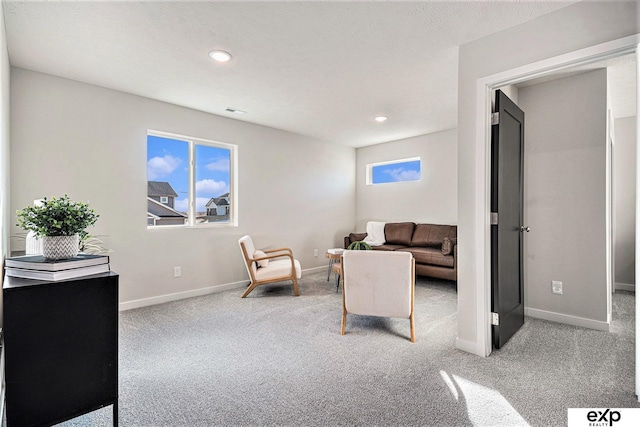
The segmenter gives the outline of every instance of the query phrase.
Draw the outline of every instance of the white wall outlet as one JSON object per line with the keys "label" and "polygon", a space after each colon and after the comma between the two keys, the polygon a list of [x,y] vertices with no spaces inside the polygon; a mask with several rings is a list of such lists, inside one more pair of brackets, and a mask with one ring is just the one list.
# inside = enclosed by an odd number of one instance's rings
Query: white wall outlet
{"label": "white wall outlet", "polygon": [[175,268],[174,266],[174,277],[177,278],[177,277],[181,277],[181,268],[180,266],[176,266]]}
{"label": "white wall outlet", "polygon": [[318,249],[314,249],[314,257],[318,257]]}
{"label": "white wall outlet", "polygon": [[555,281],[555,280],[551,282],[552,286],[552,293],[555,294],[563,294],[563,285],[561,281]]}

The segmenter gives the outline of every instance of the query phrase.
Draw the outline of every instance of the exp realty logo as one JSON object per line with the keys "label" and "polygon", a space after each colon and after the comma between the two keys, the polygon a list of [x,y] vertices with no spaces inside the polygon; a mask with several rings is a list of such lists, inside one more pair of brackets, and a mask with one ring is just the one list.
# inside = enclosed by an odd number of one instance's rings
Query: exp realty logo
{"label": "exp realty logo", "polygon": [[568,408],[568,427],[631,427],[640,425],[640,408]]}

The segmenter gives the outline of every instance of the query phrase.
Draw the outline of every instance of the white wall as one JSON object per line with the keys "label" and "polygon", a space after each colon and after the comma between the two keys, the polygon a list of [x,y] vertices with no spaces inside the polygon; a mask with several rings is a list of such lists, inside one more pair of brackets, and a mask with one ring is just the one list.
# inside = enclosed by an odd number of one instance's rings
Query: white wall
{"label": "white wall", "polygon": [[[606,68],[523,88],[519,89],[519,106],[525,113],[525,140],[524,223],[533,230],[524,236],[525,248],[525,304],[528,316],[541,317],[560,314],[591,320],[591,326],[607,329],[607,275],[606,246],[607,230],[605,218],[607,206],[606,187],[607,74]],[[563,281],[563,295],[556,295],[551,292],[551,280]]]}
{"label": "white wall", "polygon": [[[248,279],[237,242],[243,234],[252,234],[257,247],[290,246],[305,269],[326,265],[323,250],[342,244],[342,237],[353,229],[355,217],[355,149],[316,140],[290,133],[209,114],[141,97],[13,67],[11,82],[11,211],[21,209],[40,197],[67,194],[73,199],[88,201],[101,216],[91,234],[107,235],[106,244],[115,251],[111,255],[112,269],[120,274],[120,302],[152,298],[126,305],[126,307],[161,301],[159,296],[242,282]],[[239,227],[222,228],[146,229],[146,136],[147,128],[239,145]],[[182,266],[182,278],[173,278],[173,266]],[[312,256],[315,248],[320,250],[320,257]],[[14,226],[11,233],[21,232]]]}
{"label": "white wall", "polygon": [[[358,148],[356,154],[357,163],[356,174],[356,231],[365,232],[367,221],[372,220],[389,222],[410,221],[418,223],[457,224],[457,132],[455,129],[366,147]],[[402,159],[420,156],[421,162],[421,180],[377,185],[366,185],[366,164]]]}
{"label": "white wall", "polygon": [[[7,47],[4,20],[0,18],[0,225],[2,229],[0,237],[0,255],[2,258],[2,266],[4,263],[4,259],[8,254],[9,250],[10,208],[9,168],[10,136],[9,108],[10,100],[10,68]],[[0,294],[0,328],[2,325],[2,297]],[[0,1],[0,16],[3,16],[3,6]]]}
{"label": "white wall", "polygon": [[616,119],[614,127],[615,139],[614,159],[615,205],[615,278],[616,284],[635,285],[635,247],[636,243],[635,234],[636,224],[635,220],[636,212],[636,127],[636,116]]}
{"label": "white wall", "polygon": [[478,322],[485,286],[484,261],[487,250],[485,229],[488,225],[479,223],[485,215],[486,189],[484,170],[486,166],[486,153],[484,145],[476,137],[477,125],[477,87],[479,79],[549,58],[640,32],[637,3],[631,2],[579,2],[534,20],[459,47],[458,112],[458,163],[459,177],[458,234],[459,238],[458,291],[458,334],[456,343],[457,347],[484,356],[484,334],[486,326]]}

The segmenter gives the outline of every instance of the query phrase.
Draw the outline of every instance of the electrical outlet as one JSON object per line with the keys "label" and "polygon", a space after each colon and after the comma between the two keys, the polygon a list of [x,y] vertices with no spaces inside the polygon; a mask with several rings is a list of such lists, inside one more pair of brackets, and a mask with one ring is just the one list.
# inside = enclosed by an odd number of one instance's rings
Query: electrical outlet
{"label": "electrical outlet", "polygon": [[314,249],[314,257],[318,257],[318,249]]}
{"label": "electrical outlet", "polygon": [[563,285],[561,281],[555,281],[555,280],[551,282],[552,286],[552,293],[555,294],[563,294]]}
{"label": "electrical outlet", "polygon": [[174,277],[176,278],[181,277],[181,268],[180,266],[176,266],[175,268],[174,266]]}

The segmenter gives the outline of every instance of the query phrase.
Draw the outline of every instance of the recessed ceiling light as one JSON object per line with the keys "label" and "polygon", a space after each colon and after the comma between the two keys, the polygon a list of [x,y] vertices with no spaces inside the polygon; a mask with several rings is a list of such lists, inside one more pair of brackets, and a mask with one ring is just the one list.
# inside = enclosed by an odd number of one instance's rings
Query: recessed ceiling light
{"label": "recessed ceiling light", "polygon": [[377,116],[376,118],[375,116],[375,121],[379,122],[383,122],[387,120],[389,118],[386,116]]}
{"label": "recessed ceiling light", "polygon": [[246,111],[230,108],[226,108],[225,111],[237,114],[246,114]]}
{"label": "recessed ceiling light", "polygon": [[220,62],[227,62],[231,60],[232,56],[227,52],[219,50],[216,50],[209,52],[209,56],[214,60]]}

